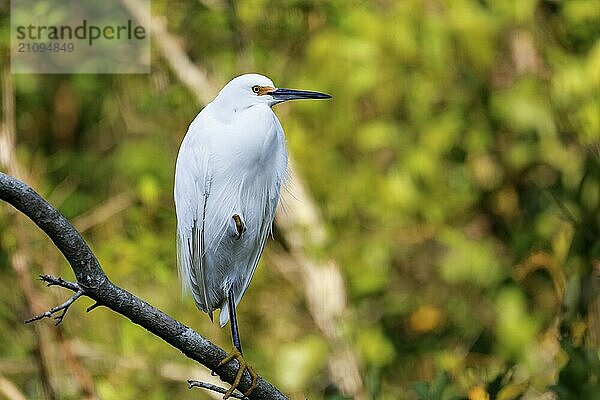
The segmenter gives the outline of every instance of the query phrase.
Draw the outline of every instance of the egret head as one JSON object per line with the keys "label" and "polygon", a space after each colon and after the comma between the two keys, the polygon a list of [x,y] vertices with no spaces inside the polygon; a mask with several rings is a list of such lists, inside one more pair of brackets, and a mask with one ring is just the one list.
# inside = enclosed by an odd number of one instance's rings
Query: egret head
{"label": "egret head", "polygon": [[244,74],[233,79],[221,89],[215,101],[225,103],[231,105],[235,108],[244,108],[259,104],[264,104],[271,106],[288,100],[301,99],[327,99],[332,97],[327,94],[310,91],[276,88],[273,82],[268,78],[259,74]]}

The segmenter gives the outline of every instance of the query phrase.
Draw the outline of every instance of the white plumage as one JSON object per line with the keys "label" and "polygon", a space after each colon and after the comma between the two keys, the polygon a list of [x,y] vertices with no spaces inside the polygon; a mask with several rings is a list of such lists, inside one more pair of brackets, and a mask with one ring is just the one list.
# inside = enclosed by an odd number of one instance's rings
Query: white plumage
{"label": "white plumage", "polygon": [[[247,288],[253,275],[270,232],[282,185],[287,177],[287,154],[283,130],[271,107],[280,102],[297,99],[326,99],[332,96],[317,92],[276,88],[271,80],[259,74],[246,74],[233,79],[219,93],[193,120],[181,145],[176,164],[174,193],[177,219],[177,248],[179,273],[184,290],[191,292],[198,308],[212,316],[213,310],[220,308],[220,325],[226,324]],[[235,347],[241,352],[237,325],[232,323],[232,334]]]}
{"label": "white plumage", "polygon": [[243,358],[242,348],[235,316],[235,309],[251,280],[270,232],[282,185],[287,176],[287,154],[283,129],[270,107],[283,101],[297,99],[323,99],[332,97],[323,93],[276,88],[271,80],[258,74],[246,74],[233,79],[219,93],[193,120],[181,145],[176,163],[174,194],[177,218],[177,248],[179,273],[185,291],[190,290],[198,308],[212,316],[214,310],[220,307],[220,323],[223,327],[230,318],[234,350],[219,363],[218,367],[236,358],[239,366],[234,383],[226,392],[223,399],[229,398],[239,383],[244,371],[249,370],[253,383],[243,395],[248,396],[258,384],[258,376]]}
{"label": "white plumage", "polygon": [[[283,129],[270,107],[277,102],[269,95],[259,95],[252,90],[257,87],[275,88],[271,80],[261,75],[247,74],[234,79],[223,88],[215,99],[202,110],[192,122],[182,143],[177,159],[174,190],[177,220],[178,267],[184,290],[191,290],[197,307],[211,316],[214,309],[221,308],[220,325],[225,325],[229,319],[227,295],[232,288],[236,306],[250,283],[271,228],[282,185],[287,175],[287,154]],[[233,215],[238,215],[245,228],[241,234]]]}

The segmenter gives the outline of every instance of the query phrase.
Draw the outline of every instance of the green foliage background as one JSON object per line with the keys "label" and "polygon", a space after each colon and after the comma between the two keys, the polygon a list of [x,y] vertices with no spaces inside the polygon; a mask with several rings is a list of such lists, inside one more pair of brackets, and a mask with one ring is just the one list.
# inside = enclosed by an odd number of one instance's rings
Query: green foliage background
{"label": "green foliage background", "polygon": [[[281,86],[319,90],[333,94],[333,101],[288,104],[277,107],[296,166],[319,206],[329,237],[322,247],[309,249],[311,257],[339,262],[348,291],[348,312],[340,331],[359,356],[366,393],[379,399],[522,398],[600,399],[600,159],[600,7],[597,0],[443,1],[242,0],[234,2],[153,0],[152,10],[180,40],[192,60],[207,69],[221,85],[240,72],[262,72]],[[15,75],[17,158],[36,180],[34,186],[69,218],[76,219],[120,194],[129,200],[127,208],[90,227],[84,234],[110,278],[225,347],[230,348],[228,329],[220,329],[194,308],[191,298],[181,298],[176,270],[172,189],[174,165],[179,143],[198,109],[193,96],[180,82],[155,48],[150,75]],[[310,317],[302,289],[287,280],[269,260],[270,245],[238,312],[247,356],[263,376],[297,399],[343,399],[332,383],[326,365],[332,350]],[[86,315],[87,300],[79,300],[59,329],[93,377],[94,392],[102,399],[192,399],[209,395],[187,389],[185,382],[196,365],[137,326],[103,308]],[[28,398],[43,398],[33,327],[20,322],[28,317],[9,254],[19,245],[13,226],[17,217],[1,207],[0,224],[0,376],[8,377]],[[73,275],[47,239],[34,234],[30,275],[35,276],[53,263],[64,278]],[[2,4],[0,47],[5,70],[9,45],[9,8]],[[57,393],[62,400],[82,397],[67,376]],[[68,296],[56,288],[53,304]]]}

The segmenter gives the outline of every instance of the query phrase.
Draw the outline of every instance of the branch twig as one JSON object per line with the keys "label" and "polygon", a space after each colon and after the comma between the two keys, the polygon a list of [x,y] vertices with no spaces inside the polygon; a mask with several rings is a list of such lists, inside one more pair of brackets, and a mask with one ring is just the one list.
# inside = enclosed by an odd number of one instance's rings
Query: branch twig
{"label": "branch twig", "polygon": [[[216,392],[222,394],[226,394],[227,390],[218,386],[205,382],[194,380],[188,380],[188,388],[191,389],[195,387],[198,387]],[[243,395],[235,393],[232,393],[229,397],[233,398],[242,399],[248,399]]]}
{"label": "branch twig", "polygon": [[63,320],[66,313],[71,305],[80,297],[85,293],[76,283],[65,281],[60,278],[53,277],[49,275],[40,275],[41,280],[46,281],[48,287],[57,285],[63,287],[73,290],[75,294],[62,304],[58,306],[54,307],[47,311],[24,321],[26,323],[30,323],[45,318],[50,318],[55,314],[60,313],[54,317],[55,321],[55,326],[59,325]]}
{"label": "branch twig", "polygon": [[[78,288],[84,292],[78,296],[84,295],[120,314],[154,334],[181,351],[188,357],[201,363],[211,370],[216,371],[221,379],[229,383],[234,381],[239,365],[235,360],[219,368],[219,362],[226,357],[226,352],[213,344],[193,330],[136,296],[112,283],[105,274],[95,256],[79,233],[60,212],[53,207],[29,186],[15,178],[0,172],[0,199],[4,200],[26,215],[46,233],[69,262],[76,276]],[[257,388],[249,395],[249,399],[286,399],[288,398],[263,378],[259,376]],[[74,290],[73,282],[62,281],[58,278],[52,278],[50,283]],[[252,384],[250,376],[247,372],[243,377],[239,389],[243,391],[248,389]],[[59,307],[68,308],[71,299]]]}
{"label": "branch twig", "polygon": [[62,278],[49,275],[40,275],[39,278],[42,281],[46,282],[46,286],[49,287],[54,286],[58,286],[69,289],[75,292],[84,291],[77,283],[63,280]]}

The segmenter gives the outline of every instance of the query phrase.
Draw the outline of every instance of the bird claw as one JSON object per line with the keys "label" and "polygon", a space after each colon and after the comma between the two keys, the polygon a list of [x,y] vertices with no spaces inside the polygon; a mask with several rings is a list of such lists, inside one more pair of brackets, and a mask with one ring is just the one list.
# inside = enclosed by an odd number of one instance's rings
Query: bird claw
{"label": "bird claw", "polygon": [[234,359],[239,363],[239,368],[234,381],[230,388],[226,392],[223,398],[225,400],[229,398],[240,383],[243,375],[244,371],[248,371],[252,379],[252,383],[250,387],[243,395],[245,397],[249,396],[257,386],[258,382],[258,375],[255,371],[253,367],[244,359],[240,351],[236,347],[218,364],[217,368],[222,366],[228,363]]}
{"label": "bird claw", "polygon": [[242,234],[246,231],[246,227],[244,222],[240,216],[239,214],[234,214],[232,217],[233,221],[234,219],[236,233],[235,237],[237,241],[238,240],[242,237]]}

